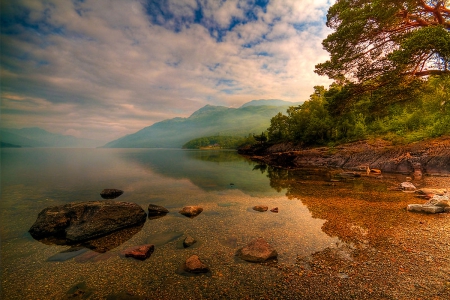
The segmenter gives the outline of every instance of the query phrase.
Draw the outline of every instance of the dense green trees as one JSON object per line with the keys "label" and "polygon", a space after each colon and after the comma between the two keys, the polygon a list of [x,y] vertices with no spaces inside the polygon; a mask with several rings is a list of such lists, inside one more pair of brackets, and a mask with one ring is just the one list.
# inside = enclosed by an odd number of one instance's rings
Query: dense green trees
{"label": "dense green trees", "polygon": [[421,91],[411,94],[416,95],[405,103],[386,103],[382,106],[379,105],[385,96],[381,93],[376,92],[360,95],[356,101],[339,113],[335,113],[333,103],[338,102],[346,92],[346,84],[332,84],[328,90],[321,87],[315,87],[315,93],[310,96],[310,100],[300,106],[292,107],[287,110],[287,115],[279,114],[272,118],[271,125],[268,129],[269,143],[286,142],[293,142],[305,145],[319,145],[352,141],[372,137],[380,137],[397,142],[409,142],[431,137],[435,137],[450,133],[450,76],[430,77],[425,83]]}
{"label": "dense green trees", "polygon": [[450,1],[432,0],[407,0],[402,1],[380,0],[339,0],[328,10],[327,25],[335,31],[323,41],[324,48],[329,52],[331,57],[329,61],[316,65],[316,73],[335,79],[343,76],[348,80],[358,83],[367,83],[372,80],[379,81],[391,80],[395,77],[401,76],[403,81],[408,77],[442,74],[450,72],[450,9],[446,6],[450,5]]}

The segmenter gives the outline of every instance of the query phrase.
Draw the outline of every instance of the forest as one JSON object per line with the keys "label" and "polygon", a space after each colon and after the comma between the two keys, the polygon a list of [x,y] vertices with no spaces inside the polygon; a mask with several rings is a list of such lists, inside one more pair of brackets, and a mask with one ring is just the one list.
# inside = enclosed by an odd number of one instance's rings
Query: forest
{"label": "forest", "polygon": [[302,105],[289,108],[285,114],[280,113],[271,119],[271,124],[267,131],[268,143],[291,142],[307,145],[332,144],[377,137],[397,143],[407,143],[434,137],[450,134],[450,16],[449,1],[426,1],[422,0],[394,1],[341,0],[336,2],[329,10],[327,16],[327,26],[334,31],[322,42],[324,49],[330,53],[330,60],[316,65],[315,73],[325,75],[335,81],[327,89],[322,86],[316,86],[309,100]]}

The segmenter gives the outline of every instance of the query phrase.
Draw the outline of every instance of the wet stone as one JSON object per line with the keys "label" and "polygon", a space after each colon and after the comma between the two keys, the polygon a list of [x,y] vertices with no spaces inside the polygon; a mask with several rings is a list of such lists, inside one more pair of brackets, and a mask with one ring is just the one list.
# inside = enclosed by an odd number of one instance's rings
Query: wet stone
{"label": "wet stone", "polygon": [[103,189],[100,194],[103,199],[114,199],[118,197],[124,193],[125,192],[119,189]]}
{"label": "wet stone", "polygon": [[210,271],[207,265],[202,262],[197,255],[192,255],[185,261],[184,266],[184,271],[191,273],[207,273]]}
{"label": "wet stone", "polygon": [[187,248],[193,245],[197,242],[192,236],[188,236],[184,239],[183,243],[183,247],[186,248]]}
{"label": "wet stone", "polygon": [[154,245],[150,244],[145,244],[147,245],[141,245],[129,248],[120,252],[126,257],[131,257],[140,260],[144,260],[150,257],[154,250]]}
{"label": "wet stone", "polygon": [[415,191],[416,189],[416,187],[410,182],[402,182],[400,185],[401,190],[406,191]]}
{"label": "wet stone", "polygon": [[261,212],[264,212],[268,210],[268,206],[261,205],[257,205],[253,207],[253,210]]}
{"label": "wet stone", "polygon": [[169,211],[169,210],[164,207],[157,205],[153,204],[149,204],[148,209],[148,215],[149,217],[158,216],[163,216],[170,212]]}
{"label": "wet stone", "polygon": [[274,207],[276,208],[272,208],[270,211],[274,213],[278,213],[279,211],[278,212],[278,207]]}
{"label": "wet stone", "polygon": [[181,214],[188,217],[193,218],[199,215],[203,210],[204,209],[198,206],[185,206],[187,207],[183,207],[179,212]]}
{"label": "wet stone", "polygon": [[276,250],[266,241],[262,238],[257,238],[249,243],[248,245],[240,249],[236,252],[236,256],[244,260],[251,262],[263,262],[269,259],[277,258],[278,255]]}

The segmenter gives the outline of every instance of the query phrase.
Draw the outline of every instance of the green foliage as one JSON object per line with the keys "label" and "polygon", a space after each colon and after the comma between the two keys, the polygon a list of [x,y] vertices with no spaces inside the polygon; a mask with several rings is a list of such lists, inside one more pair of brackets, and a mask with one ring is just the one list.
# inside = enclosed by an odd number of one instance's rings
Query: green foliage
{"label": "green foliage", "polygon": [[182,149],[197,149],[208,148],[215,149],[213,148],[228,149],[236,149],[244,145],[250,145],[256,142],[253,136],[249,135],[248,137],[224,136],[214,136],[197,138],[190,141],[183,145]]}
{"label": "green foliage", "polygon": [[348,101],[368,91],[382,92],[393,101],[403,101],[410,97],[407,92],[411,86],[417,84],[417,79],[424,76],[450,74],[450,14],[449,1],[430,0],[426,1],[410,0],[395,1],[387,0],[339,0],[329,9],[327,17],[327,24],[333,31],[323,42],[323,46],[330,54],[330,60],[320,64],[316,65],[316,73],[338,80],[346,79],[350,83],[343,90],[331,92],[340,94],[340,101],[332,102],[330,106],[343,111],[342,106]]}
{"label": "green foliage", "polygon": [[[411,91],[410,101],[391,103],[385,99],[386,95],[382,92],[377,91],[363,94],[350,104],[343,111],[337,110],[335,105],[346,92],[346,85],[332,84],[328,91],[321,87],[315,87],[315,93],[303,105],[296,107],[290,107],[287,111],[287,115],[279,114],[272,118],[271,125],[268,129],[270,142],[292,142],[307,145],[335,144],[373,137],[382,137],[395,143],[404,143],[450,134],[450,76],[431,77],[421,84],[422,90]],[[381,107],[380,103],[386,104]]]}

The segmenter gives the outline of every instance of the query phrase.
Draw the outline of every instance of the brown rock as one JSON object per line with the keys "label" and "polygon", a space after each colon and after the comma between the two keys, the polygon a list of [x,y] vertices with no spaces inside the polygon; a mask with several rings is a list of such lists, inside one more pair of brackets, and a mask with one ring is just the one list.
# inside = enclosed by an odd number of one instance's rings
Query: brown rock
{"label": "brown rock", "polygon": [[100,194],[102,198],[107,199],[113,199],[118,197],[124,193],[124,191],[117,189],[103,189]]}
{"label": "brown rock", "polygon": [[268,210],[268,206],[260,205],[256,205],[258,206],[254,206],[253,209],[253,210],[261,212],[264,212]]}
{"label": "brown rock", "polygon": [[29,230],[30,234],[36,239],[40,239],[49,237],[62,238],[72,242],[78,242],[100,237],[119,230],[144,223],[146,219],[146,213],[139,205],[135,203],[108,201],[93,201],[89,202],[70,203],[63,205],[47,207],[39,213],[36,221]]}
{"label": "brown rock", "polygon": [[270,210],[270,211],[274,213],[278,213],[278,207],[276,207]]}
{"label": "brown rock", "polygon": [[187,248],[191,246],[197,242],[193,237],[189,236],[188,236],[184,239],[183,244],[184,248]]}
{"label": "brown rock", "polygon": [[149,204],[148,209],[148,215],[149,217],[154,216],[160,216],[165,215],[170,212],[164,207],[157,205],[153,204]]}
{"label": "brown rock", "polygon": [[154,251],[154,245],[150,244],[145,244],[147,245],[142,245],[129,248],[120,253],[126,257],[131,257],[140,260],[144,260],[150,257],[151,255]]}
{"label": "brown rock", "polygon": [[248,245],[242,248],[237,251],[236,255],[242,259],[251,262],[263,262],[269,259],[277,257],[277,251],[271,246],[262,238],[257,238],[249,243]]}
{"label": "brown rock", "polygon": [[186,272],[195,273],[206,273],[210,271],[208,267],[208,266],[201,262],[198,256],[197,255],[193,255],[187,259],[183,267]]}
{"label": "brown rock", "polygon": [[187,207],[183,207],[183,209],[179,211],[179,213],[186,216],[191,218],[195,217],[200,214],[203,210],[204,209],[198,206],[185,206]]}

